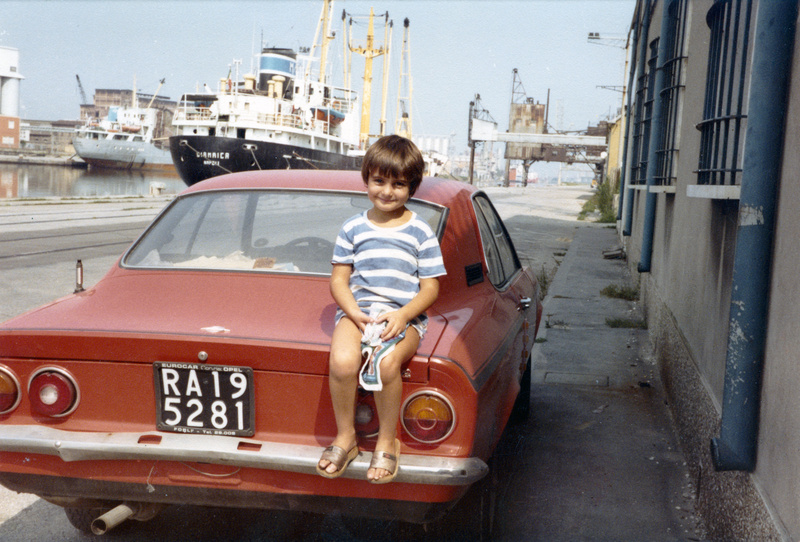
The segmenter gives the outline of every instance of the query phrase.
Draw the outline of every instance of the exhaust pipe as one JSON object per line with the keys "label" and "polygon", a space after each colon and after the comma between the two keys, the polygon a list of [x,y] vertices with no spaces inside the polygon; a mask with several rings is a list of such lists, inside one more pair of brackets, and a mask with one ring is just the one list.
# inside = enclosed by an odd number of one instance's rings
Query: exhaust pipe
{"label": "exhaust pipe", "polygon": [[91,524],[91,530],[96,535],[102,535],[134,515],[137,511],[128,504],[123,503],[95,519]]}
{"label": "exhaust pipe", "polygon": [[128,519],[135,519],[139,521],[147,521],[154,518],[163,507],[163,505],[155,503],[134,503],[126,502],[119,505],[92,521],[91,526],[92,532],[96,535],[102,535]]}

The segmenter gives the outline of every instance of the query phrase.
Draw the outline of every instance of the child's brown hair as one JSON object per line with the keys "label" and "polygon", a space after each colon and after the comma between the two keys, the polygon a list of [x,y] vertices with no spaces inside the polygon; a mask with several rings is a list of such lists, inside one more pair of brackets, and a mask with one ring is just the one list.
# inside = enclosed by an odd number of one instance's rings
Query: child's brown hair
{"label": "child's brown hair", "polygon": [[377,172],[378,175],[390,177],[397,179],[403,179],[409,183],[409,193],[413,196],[422,181],[425,166],[422,154],[414,143],[409,139],[396,135],[389,135],[381,138],[369,147],[364,157],[361,170],[363,179],[366,184],[371,172]]}

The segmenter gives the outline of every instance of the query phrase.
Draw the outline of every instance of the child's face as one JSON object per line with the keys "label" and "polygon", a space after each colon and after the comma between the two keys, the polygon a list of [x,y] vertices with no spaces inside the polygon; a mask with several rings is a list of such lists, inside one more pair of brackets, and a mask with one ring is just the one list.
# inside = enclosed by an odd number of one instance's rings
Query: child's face
{"label": "child's face", "polygon": [[368,176],[367,183],[367,191],[369,199],[377,210],[387,213],[391,213],[403,209],[410,196],[410,184],[405,179],[382,176],[375,171]]}

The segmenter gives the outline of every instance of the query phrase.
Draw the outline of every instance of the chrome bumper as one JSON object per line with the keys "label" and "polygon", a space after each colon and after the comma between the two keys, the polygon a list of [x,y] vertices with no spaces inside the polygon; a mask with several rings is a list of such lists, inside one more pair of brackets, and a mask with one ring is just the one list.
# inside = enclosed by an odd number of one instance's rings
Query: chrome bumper
{"label": "chrome bumper", "polygon": [[[274,470],[316,475],[316,467],[323,447],[287,444],[224,436],[166,433],[98,433],[66,431],[42,426],[24,426],[2,425],[0,429],[0,451],[58,456],[66,462],[100,460],[147,460],[196,462]],[[488,474],[488,466],[479,458],[452,458],[417,455],[402,453],[396,482],[435,485],[470,485]],[[348,478],[365,479],[372,453],[362,451],[342,476]]]}

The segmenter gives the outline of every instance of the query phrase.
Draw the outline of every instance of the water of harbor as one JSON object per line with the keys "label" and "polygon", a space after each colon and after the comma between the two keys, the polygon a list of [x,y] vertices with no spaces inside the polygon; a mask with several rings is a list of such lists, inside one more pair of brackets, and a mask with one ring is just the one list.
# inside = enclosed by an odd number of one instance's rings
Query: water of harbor
{"label": "water of harbor", "polygon": [[22,165],[6,163],[0,163],[0,200],[17,198],[24,199],[47,198],[128,196],[146,196],[155,192],[163,195],[176,194],[185,189],[186,185],[176,173],[92,169],[55,165]]}

